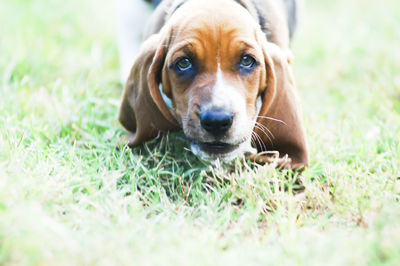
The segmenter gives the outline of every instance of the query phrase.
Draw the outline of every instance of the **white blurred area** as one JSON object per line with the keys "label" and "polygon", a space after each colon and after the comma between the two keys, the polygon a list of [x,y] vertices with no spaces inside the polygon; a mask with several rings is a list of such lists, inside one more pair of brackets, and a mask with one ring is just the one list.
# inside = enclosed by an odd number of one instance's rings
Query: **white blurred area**
{"label": "white blurred area", "polygon": [[117,0],[117,34],[119,54],[121,66],[121,82],[125,83],[129,75],[134,59],[138,52],[142,41],[142,35],[146,22],[152,11],[152,5],[144,0]]}

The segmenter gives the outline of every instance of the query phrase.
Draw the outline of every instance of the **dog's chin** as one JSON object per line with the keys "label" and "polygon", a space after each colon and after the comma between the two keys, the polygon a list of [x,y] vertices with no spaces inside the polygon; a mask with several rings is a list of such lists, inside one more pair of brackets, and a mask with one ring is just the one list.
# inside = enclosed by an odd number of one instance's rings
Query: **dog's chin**
{"label": "dog's chin", "polygon": [[195,155],[199,157],[203,160],[213,162],[219,159],[220,161],[229,162],[235,159],[236,157],[244,155],[254,154],[258,151],[251,146],[251,140],[249,139],[241,143],[234,145],[221,142],[199,142],[193,141],[191,144],[191,150]]}

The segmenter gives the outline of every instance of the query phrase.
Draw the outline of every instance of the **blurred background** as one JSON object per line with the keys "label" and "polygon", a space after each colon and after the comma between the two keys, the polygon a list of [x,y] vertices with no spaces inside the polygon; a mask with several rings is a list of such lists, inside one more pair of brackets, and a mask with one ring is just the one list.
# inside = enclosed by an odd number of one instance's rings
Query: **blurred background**
{"label": "blurred background", "polygon": [[[128,151],[115,149],[119,136],[125,133],[116,119],[122,90],[117,45],[117,3],[113,1],[77,0],[0,0],[0,264],[56,265],[82,265],[157,264],[259,265],[268,262],[286,264],[379,264],[396,265],[400,260],[400,209],[398,204],[400,192],[400,2],[396,0],[307,0],[293,44],[295,75],[301,97],[311,153],[311,167],[304,174],[305,193],[296,195],[283,191],[264,194],[227,185],[210,186],[197,178],[204,169],[188,164],[185,170],[180,170],[179,155],[166,158],[157,153],[155,167],[146,167],[146,159]],[[266,199],[275,210],[271,214],[260,207],[260,198]],[[237,184],[247,184],[246,179],[258,177],[245,171]],[[280,177],[280,173],[271,171],[263,180]],[[283,176],[277,184],[295,185]],[[165,192],[165,185],[173,187],[174,197]],[[178,170],[193,178],[187,183]],[[170,177],[167,181],[158,179],[162,174]],[[244,199],[241,206],[237,198]],[[255,184],[266,185],[259,180]]]}

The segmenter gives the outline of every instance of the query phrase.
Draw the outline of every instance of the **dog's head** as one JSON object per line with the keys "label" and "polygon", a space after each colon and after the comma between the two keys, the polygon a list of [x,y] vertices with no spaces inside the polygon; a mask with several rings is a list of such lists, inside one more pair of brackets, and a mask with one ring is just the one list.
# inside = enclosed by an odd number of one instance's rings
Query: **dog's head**
{"label": "dog's head", "polygon": [[[233,1],[225,1],[227,5],[211,8],[200,1],[189,1],[173,13],[160,33],[152,36],[145,44],[132,69],[131,76],[126,86],[120,120],[130,131],[137,131],[133,145],[153,137],[157,130],[168,130],[179,126],[191,142],[191,150],[205,160],[217,159],[230,160],[239,155],[256,152],[255,146],[260,150],[265,150],[271,146],[266,139],[276,138],[282,126],[299,118],[293,118],[292,112],[297,113],[297,104],[289,104],[284,107],[290,115],[289,121],[279,113],[274,114],[280,117],[268,117],[268,112],[273,112],[274,101],[279,83],[283,86],[293,86],[293,81],[287,67],[287,56],[275,45],[267,41],[265,35],[258,24],[244,7]],[[128,125],[126,109],[134,109],[135,117],[134,129]],[[165,96],[172,100],[172,107],[168,107],[165,101]],[[142,123],[153,124],[151,128],[145,125],[139,128]],[[150,109],[156,107],[158,116]],[[144,109],[148,110],[153,115],[146,115]],[[280,76],[282,82],[278,81],[277,72]],[[145,97],[143,95],[151,96],[151,101]],[[124,101],[130,106],[124,108]],[[254,148],[251,143],[253,139]]]}

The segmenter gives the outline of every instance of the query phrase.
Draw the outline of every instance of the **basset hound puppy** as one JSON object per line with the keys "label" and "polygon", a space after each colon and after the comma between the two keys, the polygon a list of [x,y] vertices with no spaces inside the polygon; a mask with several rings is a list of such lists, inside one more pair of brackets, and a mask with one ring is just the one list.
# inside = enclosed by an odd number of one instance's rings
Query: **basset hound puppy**
{"label": "basset hound puppy", "polygon": [[192,152],[203,159],[211,161],[219,159],[227,162],[238,156],[245,155],[254,160],[269,163],[273,158],[279,167],[297,169],[307,166],[309,161],[307,144],[300,105],[290,64],[291,57],[290,42],[296,19],[296,0],[163,0],[154,11],[145,30],[145,40],[134,62],[124,89],[119,117],[120,122],[130,133],[125,137],[129,146],[136,146],[154,138],[161,132],[182,130],[190,142]]}

